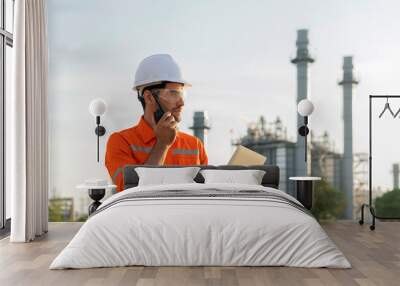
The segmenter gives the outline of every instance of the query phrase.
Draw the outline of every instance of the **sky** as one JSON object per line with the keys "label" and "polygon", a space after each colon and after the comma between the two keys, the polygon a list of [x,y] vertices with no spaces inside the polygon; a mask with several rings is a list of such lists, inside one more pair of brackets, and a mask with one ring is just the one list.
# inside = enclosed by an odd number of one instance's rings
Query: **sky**
{"label": "sky", "polygon": [[[62,193],[73,191],[76,185],[89,178],[96,177],[104,178],[108,175],[104,166],[104,151],[106,140],[112,132],[130,127],[136,124],[143,111],[132,89],[136,68],[144,57],[157,53],[169,53],[179,62],[193,87],[189,89],[180,129],[189,133],[194,111],[207,110],[212,127],[207,138],[207,151],[210,164],[225,164],[233,153],[230,139],[245,135],[247,124],[262,115],[270,122],[281,116],[290,138],[296,140],[296,67],[289,62],[296,54],[296,30],[309,29],[310,53],[316,60],[310,67],[310,98],[316,109],[309,119],[309,126],[317,136],[327,130],[338,152],[343,150],[342,92],[337,83],[342,75],[343,56],[353,55],[356,75],[361,83],[356,87],[353,102],[353,132],[354,152],[368,152],[368,94],[400,94],[400,40],[398,31],[400,26],[400,2],[363,0],[310,1],[197,1],[59,0],[48,0],[49,80],[49,98],[51,178],[50,187]],[[400,139],[399,119],[377,118],[386,100],[377,100],[374,104],[374,184],[392,187],[391,165],[400,161],[400,151],[397,147]],[[101,162],[96,161],[95,119],[89,114],[88,105],[93,98],[103,98],[107,103],[107,111],[101,120],[107,131],[101,141]],[[400,109],[400,100],[391,100],[394,110]]]}

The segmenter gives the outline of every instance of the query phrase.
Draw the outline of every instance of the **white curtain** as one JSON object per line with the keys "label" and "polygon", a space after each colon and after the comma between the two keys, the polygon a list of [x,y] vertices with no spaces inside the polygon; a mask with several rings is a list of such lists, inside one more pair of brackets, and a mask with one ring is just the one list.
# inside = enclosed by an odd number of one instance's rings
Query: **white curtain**
{"label": "white curtain", "polygon": [[48,155],[47,82],[48,62],[47,39],[47,28],[45,0],[15,0],[14,35],[14,52],[13,89],[10,100],[11,111],[7,114],[10,125],[7,135],[10,136],[10,146],[6,146],[10,152],[9,168],[11,195],[11,231],[10,242],[26,242],[30,241],[46,232],[48,228]]}

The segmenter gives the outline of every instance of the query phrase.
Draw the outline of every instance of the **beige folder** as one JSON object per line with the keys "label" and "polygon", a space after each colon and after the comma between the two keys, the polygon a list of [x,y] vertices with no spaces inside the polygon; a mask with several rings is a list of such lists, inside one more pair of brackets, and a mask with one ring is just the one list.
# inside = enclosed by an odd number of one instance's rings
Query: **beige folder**
{"label": "beige folder", "polygon": [[241,165],[245,166],[254,165],[263,165],[266,161],[267,159],[268,158],[243,146],[239,145],[238,145],[228,163],[228,165]]}

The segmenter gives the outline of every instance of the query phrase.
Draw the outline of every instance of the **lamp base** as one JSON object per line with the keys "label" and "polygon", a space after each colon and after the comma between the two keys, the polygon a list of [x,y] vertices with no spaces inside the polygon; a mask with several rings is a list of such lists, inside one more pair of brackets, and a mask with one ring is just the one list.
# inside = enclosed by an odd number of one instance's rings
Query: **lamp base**
{"label": "lamp base", "polygon": [[104,127],[100,125],[96,127],[95,130],[95,134],[99,136],[101,136],[105,135],[106,131],[105,127]]}
{"label": "lamp base", "polygon": [[307,136],[309,134],[309,130],[307,126],[304,125],[302,126],[298,129],[298,131],[301,136]]}

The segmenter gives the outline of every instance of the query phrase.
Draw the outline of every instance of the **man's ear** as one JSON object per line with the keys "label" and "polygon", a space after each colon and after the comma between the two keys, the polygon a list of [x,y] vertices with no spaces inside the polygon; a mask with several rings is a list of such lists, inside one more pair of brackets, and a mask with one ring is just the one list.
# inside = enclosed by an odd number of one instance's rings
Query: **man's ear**
{"label": "man's ear", "polygon": [[145,92],[144,90],[143,97],[145,101],[147,107],[148,106],[155,110],[157,106],[156,107],[156,102],[153,96],[149,90],[146,90]]}

